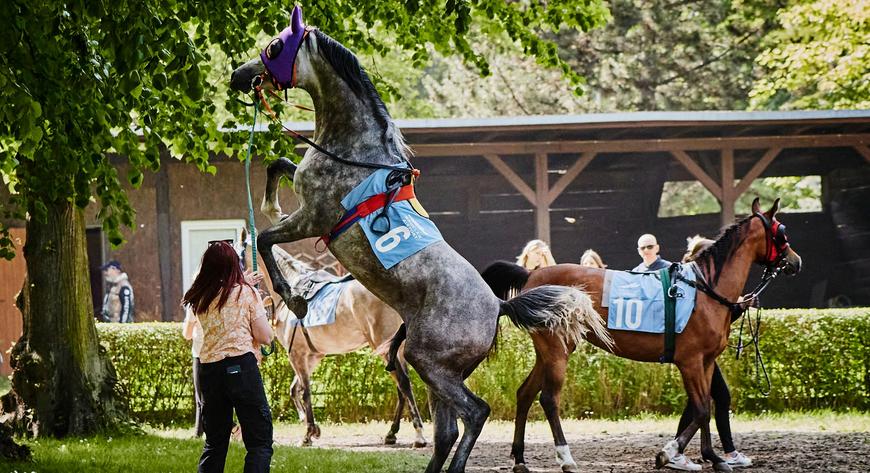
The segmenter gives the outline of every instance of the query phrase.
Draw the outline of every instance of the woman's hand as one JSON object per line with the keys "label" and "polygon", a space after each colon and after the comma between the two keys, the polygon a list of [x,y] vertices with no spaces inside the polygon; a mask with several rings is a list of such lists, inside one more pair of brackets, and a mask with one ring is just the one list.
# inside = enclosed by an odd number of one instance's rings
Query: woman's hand
{"label": "woman's hand", "polygon": [[254,286],[260,283],[264,278],[264,276],[258,272],[254,272],[250,270],[246,270],[244,274],[245,281],[250,285]]}

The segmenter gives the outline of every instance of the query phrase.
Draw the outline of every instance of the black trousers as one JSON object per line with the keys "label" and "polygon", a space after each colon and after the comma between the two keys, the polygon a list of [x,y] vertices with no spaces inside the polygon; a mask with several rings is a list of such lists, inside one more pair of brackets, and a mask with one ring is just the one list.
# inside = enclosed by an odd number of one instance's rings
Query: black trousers
{"label": "black trousers", "polygon": [[200,437],[204,434],[202,423],[202,397],[200,385],[200,360],[198,357],[194,357],[192,366],[193,374],[195,408],[195,433],[196,437]]}
{"label": "black trousers", "polygon": [[[733,441],[731,432],[729,415],[731,400],[730,392],[722,374],[717,364],[714,364],[714,368],[711,387],[711,396],[715,405],[714,412],[716,425],[723,448],[724,452],[729,453],[736,450]],[[687,403],[680,420],[677,435],[687,427],[694,417],[693,410],[691,403]]]}
{"label": "black trousers", "polygon": [[258,473],[269,472],[272,453],[273,433],[271,413],[266,397],[262,380],[254,353],[247,353],[241,356],[231,357],[217,362],[200,364],[200,385],[202,393],[202,421],[206,439],[198,470],[199,473],[218,473],[223,472],[233,424],[233,409],[241,425],[243,442],[247,451],[244,469],[244,473]]}

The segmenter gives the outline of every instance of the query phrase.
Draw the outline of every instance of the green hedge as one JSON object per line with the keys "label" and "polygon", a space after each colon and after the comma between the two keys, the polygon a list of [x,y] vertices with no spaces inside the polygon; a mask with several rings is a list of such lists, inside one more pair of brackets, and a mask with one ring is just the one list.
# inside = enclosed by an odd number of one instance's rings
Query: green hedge
{"label": "green hedge", "polygon": [[[825,408],[837,410],[870,409],[870,308],[827,310],[768,310],[763,312],[761,346],[773,386],[769,397],[760,395],[761,380],[757,380],[750,350],[736,362],[731,348],[720,357],[720,364],[732,390],[732,407],[737,413]],[[156,424],[189,423],[193,410],[189,344],[180,336],[180,323],[145,323],[141,324],[97,324],[101,339],[116,366],[121,384],[137,419]],[[584,344],[571,358],[562,399],[563,417],[622,417],[643,412],[673,413],[681,410],[686,400],[679,374],[673,366],[626,361]],[[391,418],[397,392],[380,359],[365,351],[358,353],[326,358],[315,373],[313,386],[316,414],[321,420],[354,421]],[[468,385],[492,406],[492,418],[513,419],[516,390],[531,369],[535,355],[528,336],[503,320],[498,353],[478,368]],[[276,419],[292,420],[297,418],[289,393],[293,375],[286,355],[280,352],[267,358],[262,367],[267,393]],[[415,374],[411,374],[419,405],[425,415],[425,386]],[[532,417],[541,417],[540,408],[533,409]]]}

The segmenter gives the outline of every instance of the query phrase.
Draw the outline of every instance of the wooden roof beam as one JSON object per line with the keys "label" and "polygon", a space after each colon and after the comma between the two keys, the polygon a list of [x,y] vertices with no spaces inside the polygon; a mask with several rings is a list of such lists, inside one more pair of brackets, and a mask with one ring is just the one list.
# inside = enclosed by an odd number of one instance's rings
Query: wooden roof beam
{"label": "wooden roof beam", "polygon": [[782,150],[782,148],[772,148],[767,150],[760,160],[756,162],[753,166],[741,180],[736,187],[734,191],[734,199],[739,198],[748,188],[754,180],[758,178],[763,171],[767,168],[774,158],[776,158]]}
{"label": "wooden roof beam", "polygon": [[417,156],[471,156],[550,153],[572,153],[593,151],[597,153],[670,152],[675,150],[686,151],[733,149],[753,149],[788,148],[857,147],[870,145],[870,133],[857,133],[853,134],[837,134],[786,136],[761,136],[632,140],[543,141],[539,142],[526,141],[510,142],[477,142],[411,145]]}
{"label": "wooden roof beam", "polygon": [[496,170],[504,176],[506,180],[514,186],[532,205],[537,206],[537,200],[535,191],[530,188],[521,177],[502,160],[498,155],[492,154],[485,154],[484,157]]}
{"label": "wooden roof beam", "polygon": [[722,188],[683,150],[671,150],[671,154],[700,182],[721,202],[723,198]]}
{"label": "wooden roof beam", "polygon": [[548,205],[552,203],[576,178],[588,165],[593,160],[597,153],[593,152],[585,152],[580,157],[559,179],[549,191],[548,193],[547,200]]}
{"label": "wooden roof beam", "polygon": [[865,144],[863,145],[858,145],[854,146],[854,148],[857,152],[863,156],[868,163],[870,163],[870,147]]}

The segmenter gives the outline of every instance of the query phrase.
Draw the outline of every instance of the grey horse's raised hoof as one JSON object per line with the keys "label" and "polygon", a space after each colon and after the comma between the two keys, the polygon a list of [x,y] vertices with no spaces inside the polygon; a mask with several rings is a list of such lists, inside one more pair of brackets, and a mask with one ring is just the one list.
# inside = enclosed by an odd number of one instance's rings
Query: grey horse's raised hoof
{"label": "grey horse's raised hoof", "polygon": [[522,463],[518,463],[513,466],[512,471],[514,473],[528,473],[531,471]]}
{"label": "grey horse's raised hoof", "polygon": [[721,462],[719,463],[715,463],[713,466],[714,471],[723,472],[731,472],[733,471],[732,467],[725,462]]}

